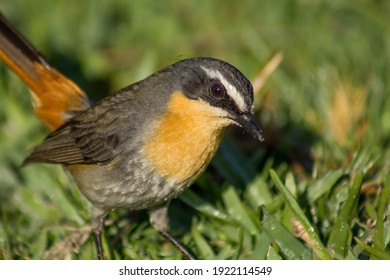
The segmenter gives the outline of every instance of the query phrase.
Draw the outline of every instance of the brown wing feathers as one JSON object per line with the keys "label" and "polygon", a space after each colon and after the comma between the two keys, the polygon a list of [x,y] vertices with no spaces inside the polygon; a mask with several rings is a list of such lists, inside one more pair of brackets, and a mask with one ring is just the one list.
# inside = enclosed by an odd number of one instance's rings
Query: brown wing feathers
{"label": "brown wing feathers", "polygon": [[[88,120],[80,123],[76,120],[72,120],[49,135],[41,144],[37,146],[25,160],[23,164],[35,162],[60,163],[65,165],[74,164],[80,164],[103,163],[109,162],[116,154],[116,148],[118,144],[118,137],[114,132],[112,128],[106,126],[106,122],[88,122]],[[101,129],[103,125],[106,130]],[[85,128],[88,123],[89,128]]]}
{"label": "brown wing feathers", "polygon": [[74,138],[69,135],[69,127],[61,129],[48,136],[43,143],[35,147],[32,153],[24,160],[23,165],[34,162],[61,163],[68,164],[72,164],[81,163],[85,160],[81,151],[77,146]]}

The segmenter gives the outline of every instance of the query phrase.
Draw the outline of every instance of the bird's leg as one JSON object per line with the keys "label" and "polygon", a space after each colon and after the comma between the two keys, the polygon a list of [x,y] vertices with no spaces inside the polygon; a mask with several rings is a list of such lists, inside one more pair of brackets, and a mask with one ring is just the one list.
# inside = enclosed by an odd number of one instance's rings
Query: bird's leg
{"label": "bird's leg", "polygon": [[103,230],[105,215],[106,217],[107,212],[99,208],[94,207],[92,213],[92,218],[91,225],[95,243],[96,250],[97,252],[97,256],[99,260],[104,260],[102,244],[101,239],[101,235]]}
{"label": "bird's leg", "polygon": [[165,204],[165,205],[155,208],[149,211],[150,213],[150,221],[153,227],[165,238],[169,241],[181,252],[183,256],[190,260],[195,260],[194,256],[168,231],[169,218],[168,217],[168,204]]}
{"label": "bird's leg", "polygon": [[101,237],[101,232],[93,232],[93,235],[96,249],[97,253],[97,256],[99,260],[104,260],[102,248]]}
{"label": "bird's leg", "polygon": [[174,245],[180,252],[184,257],[190,260],[195,260],[195,258],[180,242],[168,231],[159,231],[160,234]]}

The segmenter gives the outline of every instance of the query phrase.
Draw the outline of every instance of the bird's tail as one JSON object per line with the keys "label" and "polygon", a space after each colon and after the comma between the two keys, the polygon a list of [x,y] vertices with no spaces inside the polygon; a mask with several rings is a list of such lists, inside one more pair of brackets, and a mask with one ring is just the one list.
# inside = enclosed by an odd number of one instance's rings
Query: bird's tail
{"label": "bird's tail", "polygon": [[20,77],[26,84],[29,87],[32,97],[35,114],[42,122],[52,130],[54,130],[60,126],[78,111],[85,110],[89,105],[88,98],[82,90],[70,80],[55,69],[51,67],[48,63],[34,48],[8,21],[0,12],[0,57],[14,73]]}

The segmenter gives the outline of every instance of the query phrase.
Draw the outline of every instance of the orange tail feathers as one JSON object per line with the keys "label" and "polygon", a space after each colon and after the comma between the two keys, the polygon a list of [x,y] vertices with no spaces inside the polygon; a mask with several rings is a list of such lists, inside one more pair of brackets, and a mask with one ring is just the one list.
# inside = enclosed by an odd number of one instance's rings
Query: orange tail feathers
{"label": "orange tail feathers", "polygon": [[88,98],[82,90],[70,80],[55,69],[51,67],[48,63],[32,46],[6,19],[0,12],[0,57],[14,73],[18,75],[26,84],[29,88],[32,96],[34,109],[36,116],[47,126],[53,131],[60,126],[76,113],[74,112],[85,110],[89,105]]}

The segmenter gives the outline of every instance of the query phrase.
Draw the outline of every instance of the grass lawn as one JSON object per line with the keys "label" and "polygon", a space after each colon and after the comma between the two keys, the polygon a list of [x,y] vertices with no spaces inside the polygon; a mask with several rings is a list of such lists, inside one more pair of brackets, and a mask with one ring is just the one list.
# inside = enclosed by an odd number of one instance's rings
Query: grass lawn
{"label": "grass lawn", "polygon": [[[0,10],[34,45],[54,66],[77,83],[94,101],[181,59],[196,56],[211,56],[225,60],[236,66],[252,81],[275,53],[283,53],[283,60],[256,94],[256,114],[266,141],[260,144],[239,129],[228,129],[217,155],[206,171],[193,186],[172,202],[170,207],[171,231],[198,259],[390,259],[390,2],[362,0],[317,1],[291,0],[269,1],[206,1],[129,1],[125,0],[105,1],[52,1],[2,0]],[[90,204],[80,193],[72,179],[60,166],[40,164],[20,168],[23,158],[49,133],[33,115],[28,90],[20,80],[0,62],[0,259],[96,259],[94,245],[89,226]],[[107,259],[182,259],[180,253],[150,226],[146,212],[115,211],[108,215],[103,240]]]}

